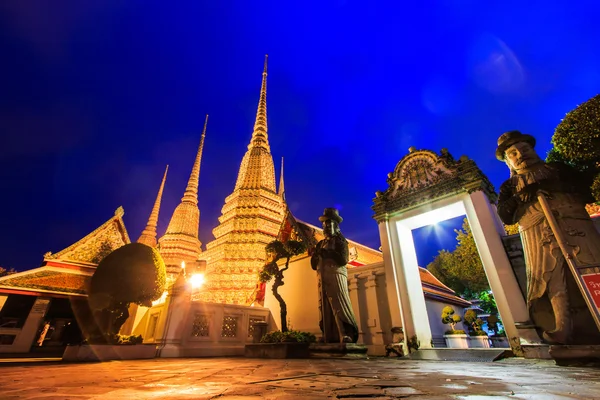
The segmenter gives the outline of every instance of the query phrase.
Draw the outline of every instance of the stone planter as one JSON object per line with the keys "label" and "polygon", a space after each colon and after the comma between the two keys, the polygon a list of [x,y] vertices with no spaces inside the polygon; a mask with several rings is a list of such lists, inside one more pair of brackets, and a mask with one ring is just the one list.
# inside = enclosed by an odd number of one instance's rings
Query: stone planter
{"label": "stone planter", "polygon": [[491,337],[492,347],[497,348],[510,348],[510,346],[507,338],[505,337]]}
{"label": "stone planter", "polygon": [[95,361],[123,360],[136,359],[150,359],[155,357],[156,351],[156,345],[152,344],[139,344],[135,345],[83,345],[67,346],[63,354],[62,361],[82,362]]}
{"label": "stone planter", "polygon": [[469,341],[469,346],[472,348],[490,348],[490,345],[488,336],[470,336]]}
{"label": "stone planter", "polygon": [[465,334],[454,334],[450,335],[444,335],[445,341],[446,339],[446,344],[448,348],[458,348],[465,349],[469,348],[468,341],[468,336]]}
{"label": "stone planter", "polygon": [[309,343],[304,343],[284,342],[282,343],[254,343],[245,345],[244,356],[251,358],[265,358],[274,359],[297,358],[309,358]]}

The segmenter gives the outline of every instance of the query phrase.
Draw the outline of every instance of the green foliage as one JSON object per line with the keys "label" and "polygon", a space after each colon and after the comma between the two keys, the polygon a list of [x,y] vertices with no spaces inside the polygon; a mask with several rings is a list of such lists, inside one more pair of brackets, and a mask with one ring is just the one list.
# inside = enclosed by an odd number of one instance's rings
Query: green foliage
{"label": "green foliage", "polygon": [[518,222],[517,224],[509,225],[504,225],[504,228],[507,235],[519,234],[519,227]]}
{"label": "green foliage", "polygon": [[292,330],[286,332],[278,331],[274,331],[266,334],[261,338],[260,343],[281,343],[285,342],[298,343],[311,343],[316,342],[316,336],[310,333]]}
{"label": "green foliage", "polygon": [[445,331],[446,336],[447,335],[452,335],[465,334],[467,333],[463,330],[457,330],[452,329]]}
{"label": "green foliage", "polygon": [[95,344],[128,345],[134,345],[143,343],[143,339],[141,335],[136,336],[134,335],[107,334],[106,334],[104,335],[100,335],[92,336],[83,341],[82,344]]}
{"label": "green foliage", "polygon": [[100,262],[91,280],[91,285],[89,293],[90,297],[99,299],[106,307],[111,303],[134,303],[144,306],[151,306],[151,302],[159,298],[165,290],[166,278],[166,268],[162,258],[157,250],[141,243],[131,243],[114,250]]}
{"label": "green foliage", "polygon": [[285,243],[276,240],[268,244],[265,247],[267,253],[272,261],[268,262],[259,273],[259,280],[264,283],[269,281],[280,272],[277,262],[281,259],[286,259],[286,268],[289,263],[289,259],[294,256],[304,253],[306,250],[306,245],[302,242],[293,240],[289,240]]}
{"label": "green foliage", "polygon": [[440,251],[438,255],[426,268],[443,283],[452,289],[460,295],[466,295],[473,292],[478,292],[489,289],[489,285],[476,246],[470,227],[465,217],[463,224],[462,230],[455,230],[457,242],[457,247],[451,252],[444,250]]}
{"label": "green foliage", "polygon": [[600,200],[600,96],[599,94],[571,110],[556,128],[552,140],[554,147],[547,155],[547,162],[558,162],[566,164],[584,173],[591,185],[591,191],[597,202]]}
{"label": "green foliage", "polygon": [[568,162],[589,163],[597,163],[600,159],[600,95],[598,95],[581,104],[567,114],[560,124],[556,128],[552,138],[552,142],[559,156]]}
{"label": "green foliage", "polygon": [[162,258],[157,250],[141,243],[131,243],[117,249],[109,254],[101,261],[92,277],[90,287],[88,299],[91,309],[95,312],[100,323],[100,331],[108,335],[115,335],[128,317],[128,308],[130,303],[134,303],[144,306],[151,306],[151,302],[159,298],[165,290],[166,278],[166,268]]}
{"label": "green foliage", "polygon": [[493,315],[497,315],[498,311],[496,303],[492,293],[489,291],[481,291],[477,296],[480,301],[479,307],[486,313]]}
{"label": "green foliage", "polygon": [[469,328],[469,334],[473,336],[488,336],[482,329],[484,323],[482,319],[478,318],[475,310],[470,309],[465,312],[464,321],[468,324]]}
{"label": "green foliage", "polygon": [[[280,307],[281,327],[283,332],[289,332],[286,319],[287,317],[287,307],[285,301],[278,292],[278,288],[284,284],[283,278],[283,272],[288,269],[291,257],[302,254],[306,251],[306,245],[302,242],[293,240],[289,240],[284,243],[276,240],[266,245],[265,249],[267,253],[267,262],[259,273],[259,281],[265,283],[275,278],[272,288],[274,297],[278,300]],[[285,259],[285,265],[280,269],[277,262],[281,259]]]}

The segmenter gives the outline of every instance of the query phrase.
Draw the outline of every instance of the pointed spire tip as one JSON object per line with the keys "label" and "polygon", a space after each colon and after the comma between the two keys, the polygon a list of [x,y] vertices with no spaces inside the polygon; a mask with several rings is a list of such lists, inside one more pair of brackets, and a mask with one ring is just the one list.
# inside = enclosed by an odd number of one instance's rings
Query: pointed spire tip
{"label": "pointed spire tip", "polygon": [[267,73],[268,56],[268,54],[265,54],[264,68],[263,73]]}

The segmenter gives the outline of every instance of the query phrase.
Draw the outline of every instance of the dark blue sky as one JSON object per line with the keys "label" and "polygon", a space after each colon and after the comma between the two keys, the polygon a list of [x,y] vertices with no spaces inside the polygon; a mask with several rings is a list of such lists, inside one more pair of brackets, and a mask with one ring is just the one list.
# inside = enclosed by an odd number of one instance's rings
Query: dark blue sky
{"label": "dark blue sky", "polygon": [[[205,113],[210,115],[200,181],[201,241],[209,242],[225,197],[232,192],[239,165],[251,135],[258,97],[264,53],[269,53],[268,111],[269,137],[276,166],[283,155],[286,160],[286,190],[291,210],[301,219],[315,224],[324,207],[337,205],[345,219],[342,228],[347,237],[378,248],[379,236],[370,208],[375,191],[386,189],[385,178],[411,146],[436,150],[447,147],[456,158],[464,154],[474,159],[497,187],[508,175],[506,167],[493,157],[498,135],[515,128],[537,136],[541,154],[547,152],[553,129],[568,110],[600,92],[600,35],[597,28],[598,1],[503,1],[498,6],[475,0],[447,0],[412,2],[376,2],[379,6],[353,1],[302,1],[296,7],[280,1],[81,1],[32,1],[7,0],[0,2],[0,225],[0,265],[22,269],[38,266],[45,251],[60,251],[108,219],[119,205],[124,205],[126,225],[133,240],[138,237],[151,209],[165,165],[170,165],[158,232],[162,234],[188,180]],[[432,238],[425,246],[423,265],[441,246]],[[450,230],[442,246],[454,248],[454,235]]]}

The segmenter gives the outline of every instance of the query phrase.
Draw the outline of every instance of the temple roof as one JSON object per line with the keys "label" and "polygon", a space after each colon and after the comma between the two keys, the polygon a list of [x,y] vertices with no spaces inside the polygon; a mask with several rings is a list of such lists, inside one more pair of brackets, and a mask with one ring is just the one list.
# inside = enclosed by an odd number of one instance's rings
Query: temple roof
{"label": "temple roof", "polygon": [[37,293],[49,293],[63,295],[77,295],[82,296],[86,295],[88,285],[98,263],[110,252],[130,242],[129,237],[122,218],[124,214],[123,208],[119,207],[115,212],[114,216],[96,229],[72,245],[54,254],[49,252],[44,255],[44,260],[41,267],[5,276],[0,278],[0,291],[11,291]]}
{"label": "temple roof", "polygon": [[422,267],[419,267],[420,277],[425,296],[433,299],[437,299],[464,307],[468,307],[472,305],[472,303],[457,296],[455,292],[440,281],[426,269]]}
{"label": "temple roof", "polygon": [[59,294],[75,296],[85,296],[93,272],[87,272],[75,269],[63,268],[59,266],[50,266],[46,265],[35,269],[0,277],[0,291],[7,290]]}
{"label": "temple roof", "polygon": [[59,260],[91,265],[96,265],[108,254],[115,249],[131,242],[122,218],[124,214],[123,208],[119,207],[115,212],[114,216],[89,234],[70,246],[54,254],[49,252],[44,255],[44,261],[51,260]]}

